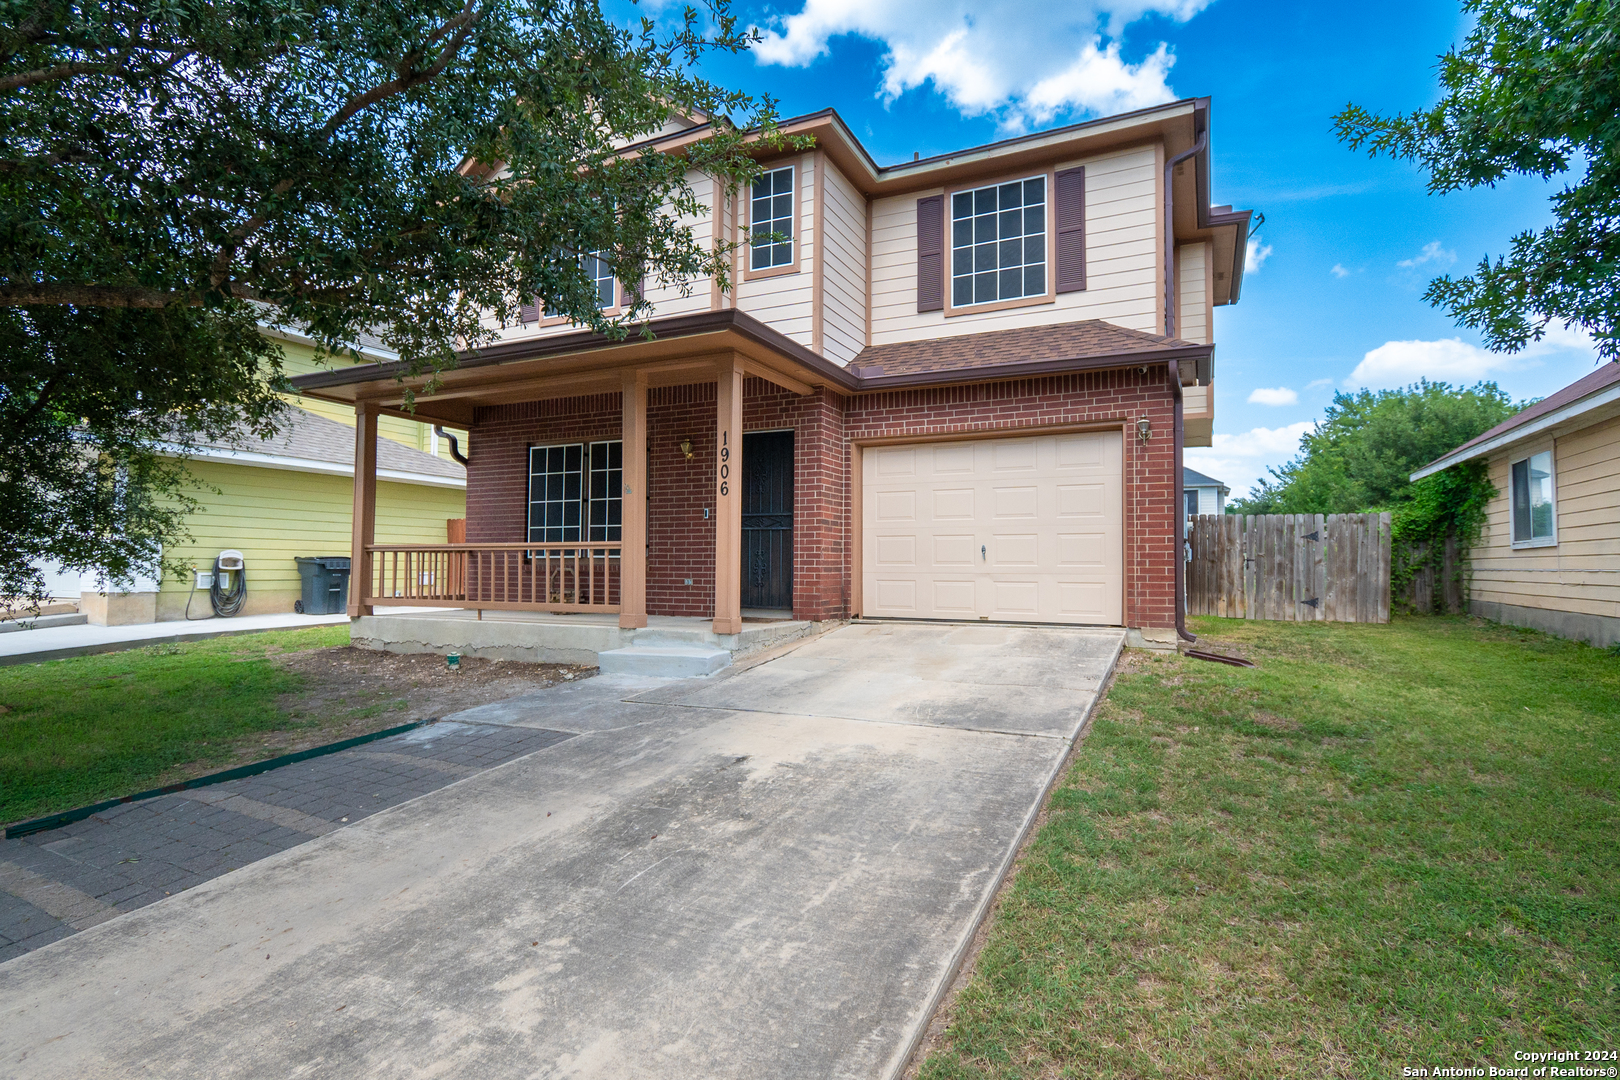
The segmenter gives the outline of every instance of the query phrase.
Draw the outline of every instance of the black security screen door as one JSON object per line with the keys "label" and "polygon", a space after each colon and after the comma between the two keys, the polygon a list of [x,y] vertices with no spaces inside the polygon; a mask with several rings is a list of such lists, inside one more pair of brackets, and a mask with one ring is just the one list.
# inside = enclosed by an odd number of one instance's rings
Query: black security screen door
{"label": "black security screen door", "polygon": [[743,453],[742,560],[742,608],[781,609],[792,608],[793,494],[793,461],[794,439],[792,431],[745,434]]}

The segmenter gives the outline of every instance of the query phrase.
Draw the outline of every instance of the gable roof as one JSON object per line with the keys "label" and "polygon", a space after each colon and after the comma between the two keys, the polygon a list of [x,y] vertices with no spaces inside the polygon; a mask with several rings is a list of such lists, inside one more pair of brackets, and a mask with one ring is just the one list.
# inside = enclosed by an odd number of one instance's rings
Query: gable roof
{"label": "gable roof", "polygon": [[[203,440],[188,457],[243,465],[347,475],[353,474],[355,450],[355,428],[292,406],[284,412],[277,434],[262,441],[245,432],[239,439]],[[377,471],[380,479],[427,485],[465,487],[466,473],[464,467],[380,436],[377,451]]]}
{"label": "gable roof", "polygon": [[1229,489],[1224,483],[1199,472],[1183,466],[1183,487],[1215,487],[1223,489]]}
{"label": "gable roof", "polygon": [[1611,361],[1546,398],[1532,405],[1411,474],[1411,480],[1415,481],[1461,462],[1475,458],[1620,399],[1620,361]]}

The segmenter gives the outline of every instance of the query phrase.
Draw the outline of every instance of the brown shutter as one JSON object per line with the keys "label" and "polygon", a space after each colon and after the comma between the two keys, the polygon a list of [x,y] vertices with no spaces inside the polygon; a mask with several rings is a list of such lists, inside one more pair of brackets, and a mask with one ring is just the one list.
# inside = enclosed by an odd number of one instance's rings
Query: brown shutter
{"label": "brown shutter", "polygon": [[532,298],[529,302],[520,305],[520,321],[525,324],[538,321],[539,317],[538,298]]}
{"label": "brown shutter", "polygon": [[917,231],[918,245],[917,268],[917,312],[943,311],[944,275],[943,244],[944,222],[944,196],[936,195],[917,200]]}
{"label": "brown shutter", "polygon": [[1056,173],[1054,180],[1054,223],[1056,234],[1055,290],[1059,293],[1081,291],[1086,288],[1084,213],[1084,167],[1080,167]]}

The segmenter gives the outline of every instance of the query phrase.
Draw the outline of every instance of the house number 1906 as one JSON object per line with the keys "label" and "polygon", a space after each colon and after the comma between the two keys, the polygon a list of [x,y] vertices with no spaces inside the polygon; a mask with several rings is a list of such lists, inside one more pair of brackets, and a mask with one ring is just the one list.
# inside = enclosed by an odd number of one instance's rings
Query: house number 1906
{"label": "house number 1906", "polygon": [[729,495],[729,431],[722,431],[722,442],[719,452],[719,495],[724,496]]}

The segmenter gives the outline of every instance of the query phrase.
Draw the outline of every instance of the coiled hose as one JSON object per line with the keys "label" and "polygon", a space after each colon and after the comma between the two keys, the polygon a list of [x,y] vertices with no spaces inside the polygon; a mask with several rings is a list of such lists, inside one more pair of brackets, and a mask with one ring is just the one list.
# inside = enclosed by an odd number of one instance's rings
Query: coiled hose
{"label": "coiled hose", "polygon": [[[231,617],[239,614],[245,602],[246,589],[245,580],[245,565],[241,568],[229,572],[235,576],[229,590],[221,588],[220,582],[225,571],[221,569],[220,560],[216,557],[213,567],[212,581],[208,593],[214,617]],[[188,599],[186,617],[187,621],[199,621],[196,617],[190,616],[191,599]],[[196,590],[192,594],[193,599]]]}

